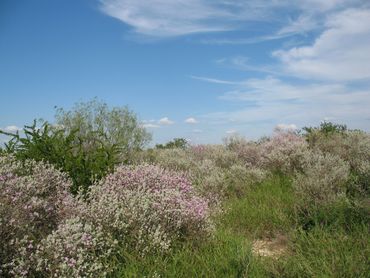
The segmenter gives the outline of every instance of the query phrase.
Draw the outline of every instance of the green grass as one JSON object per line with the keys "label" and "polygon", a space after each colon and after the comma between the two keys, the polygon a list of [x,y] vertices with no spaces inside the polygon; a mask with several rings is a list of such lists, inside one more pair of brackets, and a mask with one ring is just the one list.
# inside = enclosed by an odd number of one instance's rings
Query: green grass
{"label": "green grass", "polygon": [[[290,180],[285,177],[277,175],[266,181],[247,190],[245,196],[231,197],[224,204],[225,212],[216,219],[216,232],[214,238],[210,238],[207,242],[200,242],[183,244],[165,256],[147,256],[143,257],[132,255],[125,257],[125,263],[114,273],[113,277],[370,277],[370,272],[368,260],[370,256],[369,227],[368,215],[347,202],[339,202],[331,206],[319,209],[307,220],[295,212],[295,199]],[[253,240],[273,236],[282,234],[288,238],[287,253],[279,258],[263,258],[253,255],[251,251]]]}
{"label": "green grass", "polygon": [[245,238],[236,236],[232,234],[222,231],[218,231],[215,237],[211,239],[205,244],[201,244],[201,246],[185,245],[166,256],[145,256],[147,257],[133,256],[130,258],[126,258],[126,264],[122,266],[122,269],[118,270],[114,277],[151,277],[155,276],[164,277],[242,277],[247,266],[248,258],[250,255],[250,248]]}
{"label": "green grass", "polygon": [[288,232],[294,224],[294,198],[290,180],[282,176],[275,176],[275,177],[262,183],[257,185],[253,188],[242,198],[233,198],[226,202],[225,208],[226,212],[222,217],[221,223],[225,227],[231,228],[235,233],[244,235],[250,237],[256,237],[271,236],[278,233],[284,233]]}

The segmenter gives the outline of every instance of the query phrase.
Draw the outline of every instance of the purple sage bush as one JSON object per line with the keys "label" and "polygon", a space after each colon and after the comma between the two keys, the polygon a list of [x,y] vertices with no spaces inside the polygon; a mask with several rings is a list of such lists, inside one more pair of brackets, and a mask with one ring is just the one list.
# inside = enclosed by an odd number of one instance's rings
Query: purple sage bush
{"label": "purple sage bush", "polygon": [[150,165],[142,165],[138,166],[119,166],[114,173],[108,176],[100,182],[92,186],[87,201],[87,205],[83,211],[83,217],[90,222],[102,227],[104,231],[112,235],[124,249],[139,251],[143,255],[149,253],[162,253],[168,251],[175,241],[194,237],[200,238],[209,234],[212,228],[207,200],[197,195],[188,177],[183,173],[164,169],[158,166]]}
{"label": "purple sage bush", "polygon": [[54,231],[40,242],[31,257],[37,274],[49,277],[61,277],[65,278],[72,277],[106,277],[112,270],[109,260],[116,251],[117,243],[114,239],[99,226],[91,224],[78,217],[72,217],[59,225]]}
{"label": "purple sage bush", "polygon": [[0,275],[6,275],[14,272],[13,269],[23,269],[17,274],[26,276],[29,275],[30,265],[28,265],[27,259],[32,252],[39,241],[53,231],[57,226],[59,222],[68,217],[73,209],[73,198],[68,191],[72,183],[67,176],[54,168],[53,166],[41,162],[27,161],[23,163],[17,162],[13,156],[0,156],[0,251],[1,271]]}

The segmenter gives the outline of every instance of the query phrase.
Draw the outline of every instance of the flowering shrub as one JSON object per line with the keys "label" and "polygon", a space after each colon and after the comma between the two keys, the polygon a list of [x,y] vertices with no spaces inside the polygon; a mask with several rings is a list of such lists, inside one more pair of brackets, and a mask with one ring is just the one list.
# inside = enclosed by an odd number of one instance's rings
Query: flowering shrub
{"label": "flowering shrub", "polygon": [[50,277],[104,277],[109,273],[110,269],[108,261],[115,249],[117,244],[113,239],[98,226],[85,223],[79,218],[72,218],[67,220],[48,236],[40,242],[33,256],[37,272]]}
{"label": "flowering shrub", "polygon": [[142,165],[140,166],[120,166],[113,174],[109,175],[102,181],[92,187],[87,201],[89,205],[84,212],[84,217],[93,223],[100,226],[115,237],[125,248],[133,248],[144,254],[151,252],[166,252],[175,240],[193,236],[201,237],[210,231],[211,226],[207,201],[196,194],[186,175],[151,165]]}
{"label": "flowering shrub", "polygon": [[268,177],[268,172],[265,171],[259,168],[253,167],[248,167],[238,164],[236,164],[228,169],[225,180],[228,185],[228,191],[232,191],[234,193],[238,196],[242,196],[253,185],[261,182]]}
{"label": "flowering shrub", "polygon": [[327,134],[321,133],[318,131],[312,131],[308,136],[308,140],[310,145],[313,149],[317,149],[325,153],[333,153],[349,163],[353,177],[353,189],[365,194],[369,191],[370,183],[370,135],[364,132],[358,131],[350,131]]}
{"label": "flowering shrub", "polygon": [[301,161],[307,154],[308,149],[308,145],[302,137],[292,132],[278,132],[268,140],[260,145],[262,150],[261,157],[261,163],[264,168],[269,169],[275,171],[277,170],[287,174],[293,173],[295,169],[296,170],[300,168]]}
{"label": "flowering shrub", "polygon": [[261,164],[261,156],[262,152],[261,145],[251,141],[247,141],[245,138],[237,136],[232,136],[230,137],[225,139],[225,144],[227,149],[233,151],[242,162],[250,166],[257,167]]}
{"label": "flowering shrub", "polygon": [[16,267],[16,264],[23,261],[19,257],[26,258],[29,251],[32,250],[39,240],[50,233],[58,224],[58,222],[67,217],[73,207],[73,201],[69,191],[71,183],[66,175],[56,170],[51,165],[29,161],[22,164],[10,156],[0,156],[0,163],[0,255],[2,271],[6,273],[11,267]]}
{"label": "flowering shrub", "polygon": [[238,160],[237,154],[229,150],[227,150],[225,146],[221,145],[206,145],[205,147],[204,154],[205,158],[209,159],[213,161],[217,167],[224,168],[228,168],[239,161]]}
{"label": "flowering shrub", "polygon": [[349,167],[348,163],[344,161],[337,156],[330,154],[325,154],[315,151],[317,152],[311,152],[305,156],[302,162],[302,166],[303,172],[297,172],[293,185],[297,195],[302,203],[303,207],[307,208],[311,206],[321,205],[335,201],[341,195],[345,194],[345,185],[349,178]]}
{"label": "flowering shrub", "polygon": [[196,166],[191,173],[191,178],[195,185],[196,189],[201,195],[207,199],[214,209],[219,203],[221,199],[226,193],[225,178],[225,170],[219,167],[217,167],[214,161],[209,159],[205,159],[203,160],[197,161]]}
{"label": "flowering shrub", "polygon": [[192,158],[188,151],[180,148],[175,148],[171,149],[164,149],[156,150],[155,159],[154,158],[154,163],[159,165],[167,169],[183,171],[188,171],[193,168],[196,167],[195,162]]}

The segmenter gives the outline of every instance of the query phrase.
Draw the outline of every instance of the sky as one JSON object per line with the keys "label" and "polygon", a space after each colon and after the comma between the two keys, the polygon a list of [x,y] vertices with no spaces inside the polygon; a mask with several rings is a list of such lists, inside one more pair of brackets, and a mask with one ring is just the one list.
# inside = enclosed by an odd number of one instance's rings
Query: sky
{"label": "sky", "polygon": [[284,129],[297,129],[307,126],[317,126],[323,121],[345,124],[349,127],[370,131],[370,2],[362,0],[135,0],[0,0],[0,129],[13,132],[39,118],[53,122],[56,107],[71,108],[76,102],[89,101],[95,97],[113,106],[127,106],[137,113],[142,125],[152,133],[154,143],[162,143],[177,137],[185,138],[194,143],[218,143],[225,137],[237,133],[251,139],[270,134],[276,125]]}

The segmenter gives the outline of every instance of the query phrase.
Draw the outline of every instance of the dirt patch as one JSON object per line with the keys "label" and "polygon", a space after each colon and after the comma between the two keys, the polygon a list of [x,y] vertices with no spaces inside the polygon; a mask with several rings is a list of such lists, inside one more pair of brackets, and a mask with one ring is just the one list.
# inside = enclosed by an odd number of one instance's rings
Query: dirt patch
{"label": "dirt patch", "polygon": [[287,252],[287,245],[288,241],[286,236],[280,235],[279,235],[274,238],[254,240],[252,248],[253,254],[263,257],[266,257],[277,258],[283,255]]}

